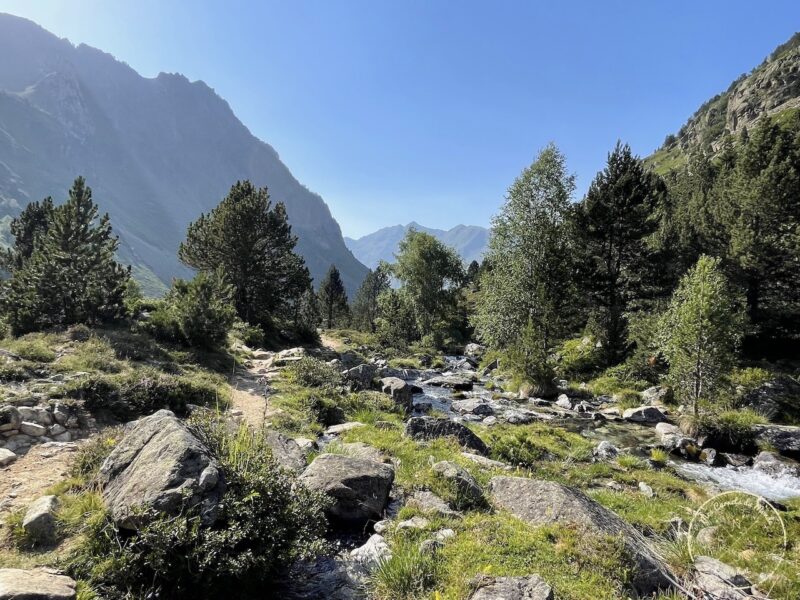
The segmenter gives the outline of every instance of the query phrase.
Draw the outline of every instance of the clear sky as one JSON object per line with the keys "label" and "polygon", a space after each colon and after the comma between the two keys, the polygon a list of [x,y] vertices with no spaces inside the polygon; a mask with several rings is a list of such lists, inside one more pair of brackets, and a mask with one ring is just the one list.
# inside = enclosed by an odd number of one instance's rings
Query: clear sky
{"label": "clear sky", "polygon": [[648,155],[702,103],[754,66],[800,27],[800,1],[706,0],[552,1],[472,0],[224,0],[0,0],[0,10],[32,19],[57,35],[104,49],[149,77],[165,70],[204,80],[229,102],[236,114],[257,136],[271,144],[300,181],[324,197],[346,235],[359,236],[384,226],[417,221],[427,226],[447,228],[460,223],[488,225],[512,180],[550,140],[564,151],[582,194],[617,139],[628,142],[638,154]]}

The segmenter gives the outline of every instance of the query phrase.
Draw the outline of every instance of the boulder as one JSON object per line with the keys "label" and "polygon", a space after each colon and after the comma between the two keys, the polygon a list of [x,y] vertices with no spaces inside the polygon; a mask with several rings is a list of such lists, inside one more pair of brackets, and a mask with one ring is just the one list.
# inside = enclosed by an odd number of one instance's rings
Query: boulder
{"label": "boulder", "polygon": [[466,452],[462,452],[461,456],[466,459],[485,469],[500,469],[508,471],[514,468],[503,462],[491,459],[484,456]]}
{"label": "boulder", "polygon": [[700,598],[707,598],[715,600],[743,600],[753,598],[751,584],[744,576],[740,574],[732,567],[716,559],[705,556],[698,556],[694,562],[694,572],[693,583],[695,590]]}
{"label": "boulder", "polygon": [[58,501],[55,495],[49,495],[38,498],[28,508],[23,519],[22,526],[27,538],[37,544],[49,544],[55,542],[57,531],[56,510],[58,506]]}
{"label": "boulder", "polygon": [[443,387],[455,390],[456,391],[469,391],[473,389],[473,380],[469,377],[465,377],[457,375],[441,375],[429,379],[423,382],[424,385],[428,385],[436,387]]}
{"label": "boulder", "polygon": [[800,396],[800,383],[787,376],[780,376],[772,380],[764,383],[744,396],[743,404],[755,410],[766,417],[771,421],[781,421],[799,418],[797,400]]}
{"label": "boulder", "polygon": [[566,394],[560,394],[556,400],[555,405],[566,410],[573,410],[573,403],[570,399]]}
{"label": "boulder", "polygon": [[9,465],[17,460],[17,455],[12,451],[8,449],[4,448],[0,448],[0,468],[5,467]]}
{"label": "boulder", "polygon": [[655,424],[666,421],[667,419],[666,415],[658,408],[650,406],[639,406],[641,407],[632,408],[624,410],[623,414],[623,418],[628,421],[632,422],[650,424]]}
{"label": "boulder", "polygon": [[0,600],[75,600],[77,596],[77,583],[69,577],[50,572],[42,569],[34,569],[28,570],[8,568],[0,568]]}
{"label": "boulder", "polygon": [[481,358],[486,351],[486,347],[480,344],[476,343],[468,343],[465,347],[464,352],[465,356],[473,358]]}
{"label": "boulder", "polygon": [[397,377],[385,377],[380,380],[382,392],[391,396],[395,403],[402,407],[409,412],[412,408],[412,400],[414,395],[422,392],[422,389],[415,385],[409,383]]}
{"label": "boulder", "polygon": [[537,575],[531,575],[524,577],[510,577],[482,578],[478,584],[478,589],[470,596],[470,600],[554,600],[552,588]]}
{"label": "boulder", "polygon": [[479,437],[464,425],[445,418],[440,419],[428,416],[413,417],[406,422],[405,435],[416,440],[429,440],[441,437],[454,437],[462,447],[467,448],[484,455],[488,454],[488,447]]}
{"label": "boulder", "polygon": [[[216,520],[219,503],[225,490],[225,485],[220,466],[207,449],[171,411],[162,410],[141,419],[134,424],[103,463],[99,475],[105,501],[113,519],[122,528],[137,529],[153,512],[176,515],[191,507],[199,507],[202,525],[210,525]],[[140,514],[138,507],[145,508],[145,514]]]}
{"label": "boulder", "polygon": [[616,458],[619,453],[619,449],[609,442],[604,440],[599,443],[594,449],[592,453],[594,457],[603,460],[610,460]]}
{"label": "boulder", "polygon": [[273,456],[280,465],[294,472],[299,473],[303,471],[307,465],[306,454],[296,441],[287,437],[278,431],[270,429],[264,429],[264,435],[266,442],[272,450]]}
{"label": "boulder", "polygon": [[45,426],[32,422],[24,421],[20,424],[19,429],[21,433],[33,437],[39,437],[43,436],[47,433],[47,429]]}
{"label": "boulder", "polygon": [[757,425],[753,426],[757,442],[769,446],[773,448],[783,455],[800,460],[800,427],[775,425]]}
{"label": "boulder", "polygon": [[667,386],[653,386],[640,393],[644,404],[649,405],[662,405],[672,403],[674,400],[674,393],[672,388]]}
{"label": "boulder", "polygon": [[42,425],[46,427],[53,424],[53,415],[46,409],[42,407],[19,407],[19,411],[22,421],[26,421]]}
{"label": "boulder", "polygon": [[355,421],[346,422],[328,427],[325,431],[325,435],[330,436],[337,436],[341,434],[356,428],[364,426],[364,423],[359,422]]}
{"label": "boulder", "polygon": [[417,515],[405,520],[398,522],[396,528],[399,530],[406,529],[417,530],[421,530],[425,529],[430,525],[430,521],[423,517]]}
{"label": "boulder", "polygon": [[453,410],[462,414],[473,414],[481,416],[491,416],[495,413],[490,405],[480,399],[472,398],[471,399],[459,400],[452,402],[452,410]]}
{"label": "boulder", "polygon": [[0,432],[18,430],[22,421],[19,411],[16,407],[9,405],[0,407]]}
{"label": "boulder", "polygon": [[800,477],[800,464],[790,459],[781,456],[772,452],[762,451],[755,458],[753,462],[753,468],[766,473],[772,476],[788,475],[794,477]]}
{"label": "boulder", "polygon": [[413,507],[425,513],[431,513],[447,517],[458,517],[462,515],[450,507],[448,503],[435,494],[429,491],[417,491],[405,502],[409,507]]}
{"label": "boulder", "polygon": [[376,448],[362,442],[354,442],[350,443],[339,443],[337,446],[340,451],[339,453],[349,456],[367,459],[382,463],[385,462],[389,462],[387,457],[383,452]]}
{"label": "boulder", "polygon": [[668,567],[658,557],[638,532],[614,513],[588,497],[580,491],[554,482],[516,477],[499,476],[491,479],[489,486],[490,496],[496,507],[506,510],[527,523],[534,525],[559,523],[577,526],[590,534],[621,536],[636,565],[632,578],[632,585],[640,595],[648,595],[660,589],[667,589],[671,587]]}
{"label": "boulder", "polygon": [[308,488],[321,491],[333,500],[326,512],[332,521],[346,526],[362,527],[370,521],[379,521],[388,502],[389,493],[394,479],[394,470],[391,466],[366,459],[340,455],[324,454],[317,457],[306,469],[300,477],[300,481]]}
{"label": "boulder", "polygon": [[459,504],[467,506],[481,506],[485,501],[481,487],[468,471],[459,465],[451,461],[441,461],[434,464],[432,468],[435,473],[452,484],[455,488]]}
{"label": "boulder", "polygon": [[390,547],[383,536],[375,532],[367,541],[364,545],[354,549],[350,552],[350,558],[361,564],[370,570],[372,570],[391,558],[392,554]]}
{"label": "boulder", "polygon": [[373,380],[377,373],[377,366],[366,363],[351,368],[343,372],[343,380],[354,390],[366,390],[371,388]]}

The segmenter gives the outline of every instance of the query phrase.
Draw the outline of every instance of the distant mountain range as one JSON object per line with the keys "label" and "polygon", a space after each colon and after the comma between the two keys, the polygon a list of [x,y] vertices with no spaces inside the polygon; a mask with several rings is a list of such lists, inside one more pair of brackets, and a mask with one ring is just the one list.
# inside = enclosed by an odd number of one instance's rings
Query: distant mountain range
{"label": "distant mountain range", "polygon": [[345,237],[345,243],[359,261],[373,270],[381,261],[394,262],[394,256],[398,250],[400,242],[409,230],[413,228],[419,231],[431,234],[445,244],[456,250],[467,264],[473,260],[480,260],[487,247],[489,234],[489,230],[483,227],[476,226],[458,225],[449,230],[432,229],[412,222],[407,225],[399,225],[383,228],[357,239]]}
{"label": "distant mountain range", "polygon": [[161,292],[174,276],[187,276],[190,272],[178,262],[176,252],[190,222],[217,205],[235,181],[246,178],[260,186],[268,185],[273,201],[284,201],[295,234],[299,237],[298,248],[318,283],[333,262],[339,268],[349,292],[353,293],[367,272],[346,247],[339,227],[322,198],[299,183],[269,145],[256,138],[236,117],[228,104],[202,81],[191,82],[182,75],[161,73],[156,78],[144,78],[126,64],[97,49],[58,38],[31,21],[0,13],[0,142],[0,240],[8,241],[8,223],[28,202],[50,196],[60,203],[76,175],[85,176],[101,209],[110,213],[112,224],[121,241],[120,259],[133,265],[135,274],[150,293]]}

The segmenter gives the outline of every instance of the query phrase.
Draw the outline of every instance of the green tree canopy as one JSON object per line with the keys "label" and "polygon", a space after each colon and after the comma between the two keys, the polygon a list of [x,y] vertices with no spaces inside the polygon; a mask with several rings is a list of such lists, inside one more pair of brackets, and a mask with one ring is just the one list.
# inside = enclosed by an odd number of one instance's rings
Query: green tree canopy
{"label": "green tree canopy", "polygon": [[345,288],[338,269],[335,265],[332,265],[320,285],[318,296],[321,312],[326,327],[330,329],[337,325],[344,325],[349,319],[349,306]]}
{"label": "green tree canopy", "polygon": [[292,235],[284,205],[278,202],[273,208],[266,188],[257,188],[248,181],[240,181],[233,185],[227,196],[209,214],[204,214],[189,226],[186,239],[180,246],[179,258],[186,265],[202,271],[221,269],[227,282],[234,287],[234,304],[241,320],[268,328],[293,321],[295,304],[311,286],[310,276],[302,258],[294,252],[297,239]]}
{"label": "green tree canopy", "polygon": [[3,266],[9,271],[20,268],[33,253],[37,241],[47,232],[54,212],[54,206],[52,198],[48,197],[40,202],[30,202],[19,216],[12,220],[9,230],[14,237],[14,245],[8,250],[3,258]]}
{"label": "green tree canopy", "polygon": [[389,266],[382,262],[376,269],[369,272],[360,286],[353,303],[353,317],[356,328],[375,333],[378,314],[378,299],[383,292],[389,289],[390,284],[388,272]]}

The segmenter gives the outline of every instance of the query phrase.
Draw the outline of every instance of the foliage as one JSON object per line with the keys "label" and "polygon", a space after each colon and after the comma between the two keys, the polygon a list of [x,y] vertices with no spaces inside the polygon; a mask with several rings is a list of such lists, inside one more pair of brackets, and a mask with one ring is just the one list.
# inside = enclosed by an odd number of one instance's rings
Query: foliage
{"label": "foliage", "polygon": [[107,340],[93,335],[84,341],[76,344],[74,350],[60,358],[56,364],[58,370],[64,372],[87,371],[93,372],[98,371],[109,373],[117,373],[123,369],[123,364],[116,358],[115,351]]}
{"label": "foliage", "polygon": [[521,173],[509,190],[506,202],[494,219],[486,260],[490,266],[481,277],[477,309],[473,320],[478,336],[492,348],[511,346],[529,323],[540,346],[539,354],[547,354],[550,347],[565,335],[570,326],[572,302],[572,250],[567,216],[570,210],[570,199],[575,187],[574,177],[567,174],[564,156],[553,144],[541,151],[535,162]]}
{"label": "foliage", "polygon": [[48,363],[53,362],[56,358],[56,354],[45,339],[35,334],[30,334],[14,340],[5,340],[3,346],[13,353],[25,360],[37,362]]}
{"label": "foliage", "polygon": [[403,290],[387,289],[379,295],[378,302],[377,339],[382,345],[395,348],[406,348],[409,342],[419,339],[419,332],[413,305],[407,293]]}
{"label": "foliage", "polygon": [[755,449],[755,432],[752,426],[766,423],[767,421],[763,416],[750,409],[740,409],[738,410],[730,410],[717,413],[712,412],[701,416],[697,426],[700,434],[711,437],[719,449],[726,449],[740,451],[751,451]]}
{"label": "foliage", "polygon": [[40,202],[36,201],[29,203],[18,216],[11,221],[10,232],[14,237],[14,247],[7,249],[2,257],[2,268],[11,272],[22,267],[32,255],[35,248],[49,228],[54,212],[54,206],[52,198],[48,197]]}
{"label": "foliage", "polygon": [[296,483],[294,474],[279,467],[263,434],[244,426],[232,431],[224,419],[207,414],[193,422],[193,429],[222,465],[227,487],[219,516],[213,527],[201,527],[196,509],[175,517],[157,519],[134,534],[122,535],[107,518],[91,521],[69,563],[69,572],[88,581],[107,598],[142,597],[152,594],[162,597],[179,598],[209,597],[229,593],[233,586],[242,593],[253,592],[271,580],[279,570],[295,560],[314,557],[322,548],[321,536],[325,529],[324,498]]}
{"label": "foliage", "polygon": [[669,363],[669,380],[674,386],[679,398],[691,404],[696,415],[700,399],[713,399],[725,376],[730,372],[743,328],[742,316],[737,307],[735,298],[719,268],[719,260],[702,255],[694,268],[685,275],[675,293],[662,325],[662,349]]}
{"label": "foliage", "polygon": [[590,459],[593,445],[583,437],[560,428],[555,428],[540,424],[533,425],[496,427],[491,429],[486,439],[491,448],[493,457],[504,462],[528,468],[536,468],[540,461],[556,459],[569,459],[583,461]]}
{"label": "foliage", "polygon": [[321,321],[316,293],[315,295],[313,288],[309,287],[293,304],[293,325],[295,333],[299,336],[300,340],[310,342],[317,341],[317,328]]}
{"label": "foliage", "polygon": [[341,374],[333,367],[327,363],[317,359],[309,357],[305,357],[292,363],[286,370],[287,376],[294,382],[300,385],[313,388],[325,388],[333,390],[341,388],[343,384],[343,380]]}
{"label": "foliage", "polygon": [[155,336],[162,340],[179,342],[189,346],[211,349],[220,347],[226,343],[228,333],[233,325],[236,314],[232,304],[233,288],[225,282],[220,270],[209,273],[200,271],[191,281],[176,279],[166,297],[150,318],[150,326]]}
{"label": "foliage", "polygon": [[124,295],[131,268],[124,268],[114,260],[119,243],[113,236],[108,214],[98,218],[98,206],[93,202],[91,190],[79,176],[69,191],[69,200],[49,212],[46,230],[32,236],[33,249],[28,259],[24,258],[30,240],[22,238],[17,260],[20,264],[11,271],[11,277],[4,289],[2,302],[9,324],[15,334],[39,330],[53,326],[77,323],[95,323],[102,320],[112,320],[125,314]]}
{"label": "foliage", "polygon": [[548,349],[540,336],[540,332],[530,320],[523,328],[520,336],[516,339],[504,350],[503,368],[515,376],[516,387],[526,383],[533,384],[537,388],[532,394],[537,395],[548,395],[552,393],[554,372]]}
{"label": "foliage", "polygon": [[320,308],[320,312],[323,316],[323,321],[328,330],[336,326],[345,325],[349,322],[350,316],[350,311],[346,291],[338,269],[335,265],[332,265],[320,285],[318,293]]}
{"label": "foliage", "polygon": [[257,188],[248,181],[240,181],[233,185],[228,195],[209,214],[204,214],[189,226],[186,239],[180,246],[179,257],[184,264],[201,271],[213,272],[220,268],[227,283],[234,287],[233,302],[240,319],[267,329],[286,322],[291,326],[296,315],[296,304],[310,287],[310,276],[302,258],[293,252],[298,238],[292,235],[284,205],[278,202],[273,208],[266,188]]}
{"label": "foliage", "polygon": [[592,374],[598,370],[601,364],[602,352],[593,336],[582,336],[565,340],[556,352],[556,371],[561,376],[569,378]]}
{"label": "foliage", "polygon": [[371,597],[377,600],[415,600],[423,596],[436,580],[437,572],[437,561],[435,555],[431,553],[422,553],[419,548],[419,543],[412,540],[401,540],[392,545],[392,554],[390,558],[380,563],[371,575],[370,579]]}
{"label": "foliage", "polygon": [[379,307],[379,299],[382,293],[390,289],[388,272],[389,266],[383,263],[374,270],[370,270],[358,290],[354,300],[352,309],[354,325],[360,329],[372,333],[376,333]]}
{"label": "foliage", "polygon": [[259,327],[236,319],[233,324],[232,329],[232,334],[250,348],[259,348],[264,346],[265,340],[264,331]]}

